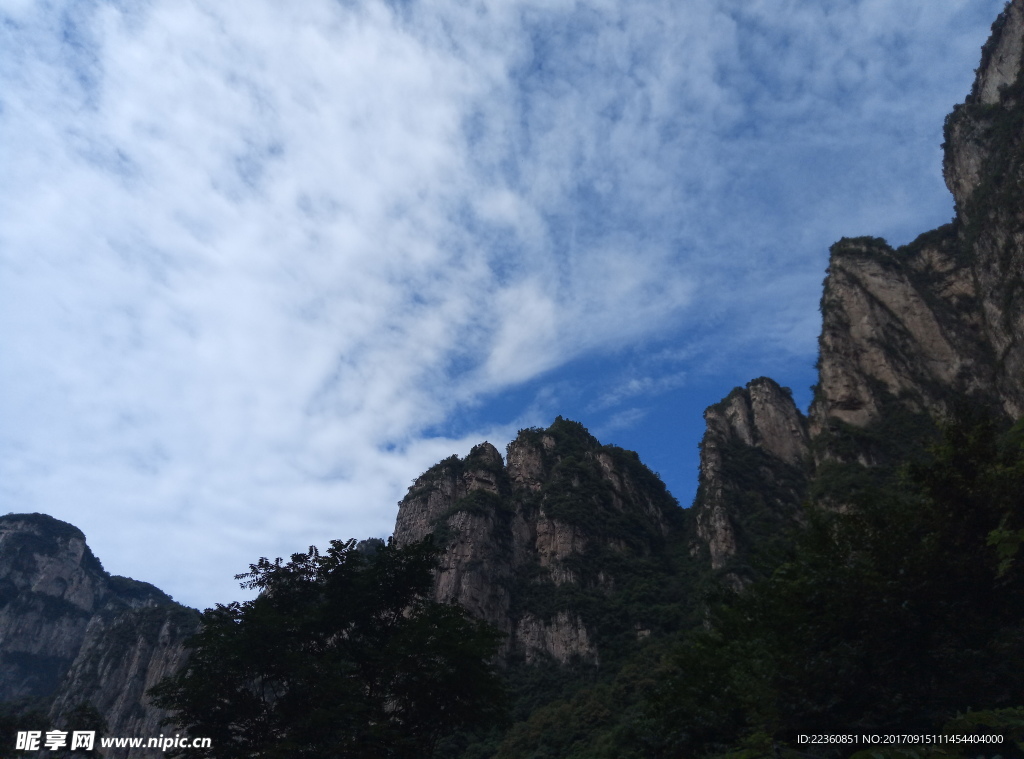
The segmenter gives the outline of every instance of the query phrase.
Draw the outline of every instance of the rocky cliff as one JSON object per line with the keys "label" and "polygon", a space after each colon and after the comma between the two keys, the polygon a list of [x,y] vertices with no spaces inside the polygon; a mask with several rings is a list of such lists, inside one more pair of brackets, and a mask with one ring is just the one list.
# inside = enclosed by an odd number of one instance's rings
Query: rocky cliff
{"label": "rocky cliff", "polygon": [[[965,401],[1007,420],[1024,414],[1024,46],[1024,0],[1013,0],[995,23],[970,95],[946,120],[944,175],[957,207],[954,221],[896,250],[878,237],[843,238],[832,247],[821,303],[819,378],[807,416],[797,409],[789,392],[768,378],[756,379],[707,409],[697,497],[682,529],[673,533],[672,508],[636,484],[636,474],[592,440],[569,453],[563,424],[523,434],[509,446],[507,464],[491,445],[477,446],[465,460],[448,459],[420,478],[400,505],[395,535],[402,542],[434,532],[444,544],[444,563],[435,587],[438,599],[456,601],[509,633],[509,651],[543,651],[563,661],[574,655],[597,658],[593,629],[567,604],[544,604],[541,617],[528,600],[536,587],[616,588],[612,557],[652,555],[665,536],[684,534],[690,557],[736,586],[755,576],[759,555],[770,554],[800,518],[808,498],[842,509],[861,470],[883,471],[923,447],[939,422]],[[580,560],[605,551],[604,563]]]}
{"label": "rocky cliff", "polygon": [[[802,434],[779,429],[756,435],[750,422],[754,388],[768,386],[763,379],[736,391],[706,413],[708,425],[702,446],[701,484],[694,510],[697,549],[705,552],[716,569],[748,559],[748,549],[740,537],[753,512],[780,526],[798,514],[800,504],[810,493],[840,505],[841,498],[825,484],[845,481],[835,474],[840,468],[879,467],[899,461],[959,404],[969,403],[1002,418],[1017,419],[1024,413],[1024,188],[1024,0],[1013,0],[994,24],[970,95],[946,118],[944,176],[956,203],[954,221],[896,250],[880,238],[844,238],[832,247],[821,303],[819,379],[806,420],[777,392],[764,402]],[[781,445],[803,459],[803,475],[787,468],[798,459],[779,455]]]}
{"label": "rocky cliff", "polygon": [[704,554],[706,562],[715,570],[728,568],[733,582],[741,581],[750,572],[736,557],[748,557],[756,546],[765,546],[765,537],[778,534],[796,518],[796,509],[806,488],[810,461],[809,437],[806,420],[797,408],[789,391],[768,378],[758,378],[743,388],[736,388],[721,402],[708,408],[705,413],[707,429],[701,444],[701,463],[697,498],[698,508],[692,511],[693,531],[691,550],[696,554]]}
{"label": "rocky cliff", "polygon": [[1013,0],[993,26],[970,96],[946,118],[943,175],[955,201],[956,215],[951,224],[921,235],[915,242],[895,250],[877,238],[843,239],[833,247],[822,300],[821,366],[818,393],[810,411],[811,429],[818,433],[834,420],[862,427],[878,421],[887,405],[894,401],[908,409],[934,415],[948,413],[953,398],[971,398],[1012,419],[1024,415],[1024,266],[1021,182],[1024,178],[1024,80],[1021,75],[1024,44],[1024,2]]}
{"label": "rocky cliff", "polygon": [[[598,443],[580,424],[558,418],[551,428],[523,430],[508,447],[506,461],[489,442],[476,446],[465,459],[449,457],[418,478],[400,503],[394,538],[400,545],[433,534],[444,550],[435,585],[435,600],[458,603],[506,633],[506,658],[600,661],[606,647],[615,648],[617,639],[642,636],[664,622],[657,603],[645,613],[621,605],[653,577],[671,575],[670,544],[681,532],[681,511],[660,480],[631,452]],[[620,604],[619,617],[610,618],[606,607]]]}
{"label": "rocky cliff", "polygon": [[112,736],[158,736],[164,729],[160,724],[166,713],[148,704],[144,692],[182,664],[184,656],[183,640],[197,629],[198,613],[177,604],[154,586],[106,573],[77,528],[43,514],[9,514],[0,518],[0,700],[13,710],[29,707],[47,712],[53,725],[77,728],[67,722],[76,711],[89,706],[103,717]]}
{"label": "rocky cliff", "polygon": [[[1024,0],[1012,0],[992,28],[971,93],[945,121],[944,176],[956,202],[954,221],[896,250],[878,237],[844,238],[833,246],[824,285],[818,383],[806,417],[795,405],[789,392],[768,378],[755,379],[706,410],[698,493],[692,509],[685,513],[634,453],[599,443],[580,424],[559,418],[549,428],[522,430],[503,455],[485,442],[464,457],[445,459],[418,478],[400,504],[393,538],[401,545],[432,535],[443,550],[433,592],[436,600],[459,603],[506,634],[503,657],[507,663],[552,661],[587,668],[626,657],[647,636],[689,628],[700,620],[694,592],[706,570],[740,586],[756,573],[755,560],[802,518],[802,505],[811,498],[837,508],[860,472],[878,472],[905,459],[958,404],[967,401],[1005,419],[1018,419],[1024,409]],[[143,693],[184,661],[183,640],[195,630],[199,617],[151,586],[106,574],[78,529],[44,515],[0,516],[0,700],[12,708],[41,708],[57,726],[87,705],[106,721],[110,735],[158,735],[163,714],[148,704]]]}

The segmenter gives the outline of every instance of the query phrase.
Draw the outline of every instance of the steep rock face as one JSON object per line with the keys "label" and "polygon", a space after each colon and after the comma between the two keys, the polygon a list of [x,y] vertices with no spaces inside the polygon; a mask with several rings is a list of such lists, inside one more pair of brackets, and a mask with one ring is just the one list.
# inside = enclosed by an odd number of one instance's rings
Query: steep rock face
{"label": "steep rock face", "polygon": [[716,446],[716,439],[733,438],[747,446],[758,448],[773,458],[790,465],[799,466],[805,461],[808,451],[808,438],[805,420],[794,404],[791,393],[769,378],[762,377],[752,381],[743,389],[737,388],[721,403],[708,409],[704,415],[711,434],[708,446]]}
{"label": "steep rock face", "polygon": [[981,60],[972,89],[964,104],[956,106],[947,119],[943,170],[947,185],[954,197],[960,222],[969,223],[970,219],[964,213],[969,200],[979,188],[995,175],[1005,173],[1005,168],[992,165],[1008,145],[1000,138],[1014,136],[999,133],[997,122],[1019,105],[1016,86],[1020,77],[1022,57],[1024,53],[1024,5],[1014,0],[993,24],[992,35],[983,47]]}
{"label": "steep rock face", "polygon": [[86,544],[84,535],[75,527],[41,514],[10,514],[0,518],[0,701],[28,700],[46,705],[55,724],[62,724],[66,715],[86,702],[103,714],[112,735],[157,736],[163,729],[160,723],[167,713],[148,704],[144,691],[181,665],[184,658],[183,640],[194,632],[198,623],[198,613],[179,605],[151,585],[108,575]]}
{"label": "steep rock face", "polygon": [[665,553],[666,538],[678,532],[680,510],[663,485],[631,452],[600,444],[577,423],[559,419],[548,430],[524,430],[507,448],[507,466],[491,444],[476,445],[464,461],[452,456],[419,477],[399,506],[394,539],[401,545],[433,534],[444,548],[434,590],[436,601],[457,602],[506,633],[505,656],[533,661],[545,655],[563,663],[575,658],[596,662],[600,655],[601,626],[581,612],[592,600],[611,596],[630,585],[633,559],[643,562]]}
{"label": "steep rock face", "polygon": [[917,410],[943,415],[952,397],[972,397],[1013,419],[1024,414],[1024,196],[1021,186],[1024,175],[1024,1],[1013,0],[993,26],[969,97],[946,118],[943,174],[955,201],[956,216],[952,223],[894,251],[881,240],[843,240],[834,247],[822,302],[821,377],[819,400],[811,410],[812,424],[820,430],[831,417],[861,426],[877,421],[887,393]]}
{"label": "steep rock face", "polygon": [[998,369],[995,353],[986,335],[981,297],[971,268],[960,263],[952,227],[947,227],[895,252],[882,240],[867,238],[840,241],[833,248],[822,300],[823,327],[821,332],[819,386],[810,412],[812,433],[819,434],[832,419],[861,428],[880,419],[885,408],[895,401],[914,412],[945,414],[953,398],[970,396],[992,406],[1001,403],[996,390]]}
{"label": "steep rock face", "polygon": [[1024,414],[1024,214],[1024,1],[1013,0],[993,26],[993,35],[982,50],[982,59],[972,91],[963,105],[957,106],[947,119],[944,174],[957,206],[956,228],[959,251],[973,275],[981,301],[980,308],[986,343],[993,355],[995,371],[994,390],[1005,413],[1014,419]]}
{"label": "steep rock face", "polygon": [[[751,424],[751,385],[707,411],[708,428],[703,443],[700,487],[694,508],[695,544],[714,568],[722,568],[744,554],[740,526],[752,511],[763,515],[763,524],[751,531],[770,535],[813,489],[817,499],[843,509],[843,480],[856,468],[896,464],[906,453],[906,445],[920,445],[936,422],[946,417],[964,400],[1012,420],[1024,415],[1024,0],[1012,0],[993,26],[969,97],[952,111],[945,124],[944,178],[955,199],[956,217],[949,223],[896,250],[879,238],[842,239],[833,246],[823,292],[818,383],[806,423],[813,460],[802,476],[780,476],[775,462],[793,463],[758,441]],[[806,456],[808,435],[790,437],[794,450]]]}
{"label": "steep rock face", "polygon": [[698,493],[692,515],[695,529],[694,552],[705,552],[712,568],[718,570],[745,559],[755,539],[776,532],[793,519],[806,485],[809,456],[809,442],[806,421],[795,405],[790,393],[769,378],[758,378],[743,388],[737,388],[720,403],[708,408],[705,413],[707,428],[701,444],[701,461]]}
{"label": "steep rock face", "polygon": [[597,656],[596,648],[589,639],[586,627],[578,615],[563,610],[558,612],[550,619],[546,621],[530,613],[526,613],[517,619],[513,638],[521,650],[525,660],[529,664],[535,663],[540,652],[545,653],[561,663],[565,663],[576,657],[591,659]]}
{"label": "steep rock face", "polygon": [[1024,415],[1024,190],[1024,78],[1024,2],[1013,0],[993,26],[993,35],[984,47],[971,95],[946,118],[944,178],[955,199],[957,215],[953,222],[895,251],[878,238],[843,239],[833,247],[822,303],[821,368],[817,397],[810,411],[812,430],[819,433],[833,420],[861,427],[877,422],[894,400],[907,409],[936,416],[946,415],[952,399],[969,397],[1012,419]]}
{"label": "steep rock face", "polygon": [[182,642],[197,630],[197,615],[191,610],[175,605],[161,604],[120,612],[109,607],[94,615],[88,626],[79,651],[60,684],[50,714],[58,719],[83,702],[90,703],[105,717],[111,735],[154,737],[168,729],[160,723],[168,713],[150,705],[145,695],[147,690],[178,670],[188,658]]}
{"label": "steep rock face", "polygon": [[416,480],[401,503],[393,536],[398,543],[404,544],[421,539],[432,531],[434,524],[451,510],[453,505],[475,491],[497,495],[507,490],[507,477],[501,456],[491,443],[485,442],[474,447],[464,461],[454,455],[434,466]]}
{"label": "steep rock face", "polygon": [[[486,442],[474,447],[463,461],[454,456],[439,463],[417,479],[399,506],[394,537],[399,546],[419,540],[441,528],[436,538],[446,543],[435,585],[435,598],[442,601],[456,601],[476,616],[493,621],[505,619],[509,606],[508,586],[512,563],[508,554],[508,542],[499,542],[495,537],[512,528],[509,514],[503,509],[504,497],[509,491],[508,479],[501,456],[491,444]],[[509,631],[506,623],[501,629]]]}

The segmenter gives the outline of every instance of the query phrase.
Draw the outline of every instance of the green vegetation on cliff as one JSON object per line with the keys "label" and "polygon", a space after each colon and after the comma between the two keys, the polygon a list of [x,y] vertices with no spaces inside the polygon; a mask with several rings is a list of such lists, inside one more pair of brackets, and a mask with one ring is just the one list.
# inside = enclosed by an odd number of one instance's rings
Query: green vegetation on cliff
{"label": "green vegetation on cliff", "polygon": [[588,687],[537,711],[510,731],[497,757],[626,757],[767,756],[789,749],[825,756],[849,755],[857,746],[806,747],[796,743],[797,735],[821,733],[939,733],[968,711],[990,715],[972,730],[1006,735],[1007,744],[997,748],[973,747],[971,755],[1013,755],[1014,711],[994,712],[1020,706],[1024,687],[1024,564],[1018,556],[1024,530],[1024,423],[998,434],[992,421],[967,413],[946,427],[923,459],[907,465],[883,487],[864,486],[846,511],[809,509],[806,527],[795,530],[785,559],[765,578],[710,605],[707,623],[637,653],[610,681]]}
{"label": "green vegetation on cliff", "polygon": [[391,544],[360,552],[355,541],[333,541],[327,551],[294,554],[289,562],[259,560],[245,576],[244,586],[262,591],[258,598],[205,611],[200,632],[185,644],[192,652],[186,667],[151,691],[155,703],[173,712],[178,723],[192,735],[210,737],[214,747],[200,755],[228,759],[257,756],[296,759],[330,756],[342,759],[419,758],[431,756],[437,740],[456,729],[493,721],[501,711],[501,688],[490,663],[500,636],[485,623],[470,619],[460,607],[427,601],[438,551],[429,540],[399,548]]}

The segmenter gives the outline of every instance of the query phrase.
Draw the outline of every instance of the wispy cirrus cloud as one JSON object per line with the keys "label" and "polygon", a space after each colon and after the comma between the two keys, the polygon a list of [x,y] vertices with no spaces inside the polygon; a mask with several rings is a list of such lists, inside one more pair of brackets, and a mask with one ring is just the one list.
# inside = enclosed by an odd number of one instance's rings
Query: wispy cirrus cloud
{"label": "wispy cirrus cloud", "polygon": [[[817,325],[816,304],[825,247],[842,234],[910,235],[950,209],[938,179],[937,129],[952,102],[966,92],[979,45],[1000,3],[854,1],[838,3],[686,2],[337,3],[320,0],[299,4],[108,1],[5,4],[0,13],[0,141],[5,181],[0,186],[0,493],[5,511],[42,510],[81,526],[110,569],[152,581],[189,603],[204,605],[236,595],[231,576],[260,554],[278,555],[338,536],[389,533],[398,496],[422,468],[487,436],[498,444],[570,395],[554,385],[588,388],[577,402],[609,430],[646,425],[649,404],[678,398],[687,377],[719,371],[738,360],[811,363]],[[533,382],[538,391],[517,408],[499,407],[500,399]],[[472,424],[435,433],[466,408],[478,409]],[[607,356],[607,368],[593,375],[593,356]],[[626,351],[635,363],[629,375],[618,362]]]}

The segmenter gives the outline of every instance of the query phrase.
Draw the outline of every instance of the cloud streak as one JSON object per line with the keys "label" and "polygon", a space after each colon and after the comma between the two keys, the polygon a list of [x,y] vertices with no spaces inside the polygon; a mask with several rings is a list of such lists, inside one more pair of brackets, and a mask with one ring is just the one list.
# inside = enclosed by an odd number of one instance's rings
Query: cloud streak
{"label": "cloud streak", "polygon": [[[905,235],[950,207],[940,188],[917,196],[887,176],[936,177],[938,149],[916,147],[936,132],[951,101],[966,91],[977,48],[998,4],[973,11],[966,3],[850,2],[836,4],[735,2],[429,3],[110,2],[6,5],[0,13],[0,140],[5,180],[0,192],[0,497],[6,511],[45,511],[81,526],[109,569],[155,582],[190,604],[204,605],[238,596],[230,577],[260,555],[280,555],[329,538],[390,533],[396,500],[422,468],[487,436],[500,445],[520,426],[543,423],[534,405],[487,415],[494,398],[585,359],[644,349],[715,355],[720,365],[743,353],[809,357],[824,248],[841,234]],[[681,388],[694,367],[643,358],[631,386],[611,360],[588,406],[608,415],[608,430],[642,424],[648,411],[628,404]],[[468,407],[480,408],[483,421],[441,437],[429,434]],[[954,70],[963,82],[947,95]]]}

